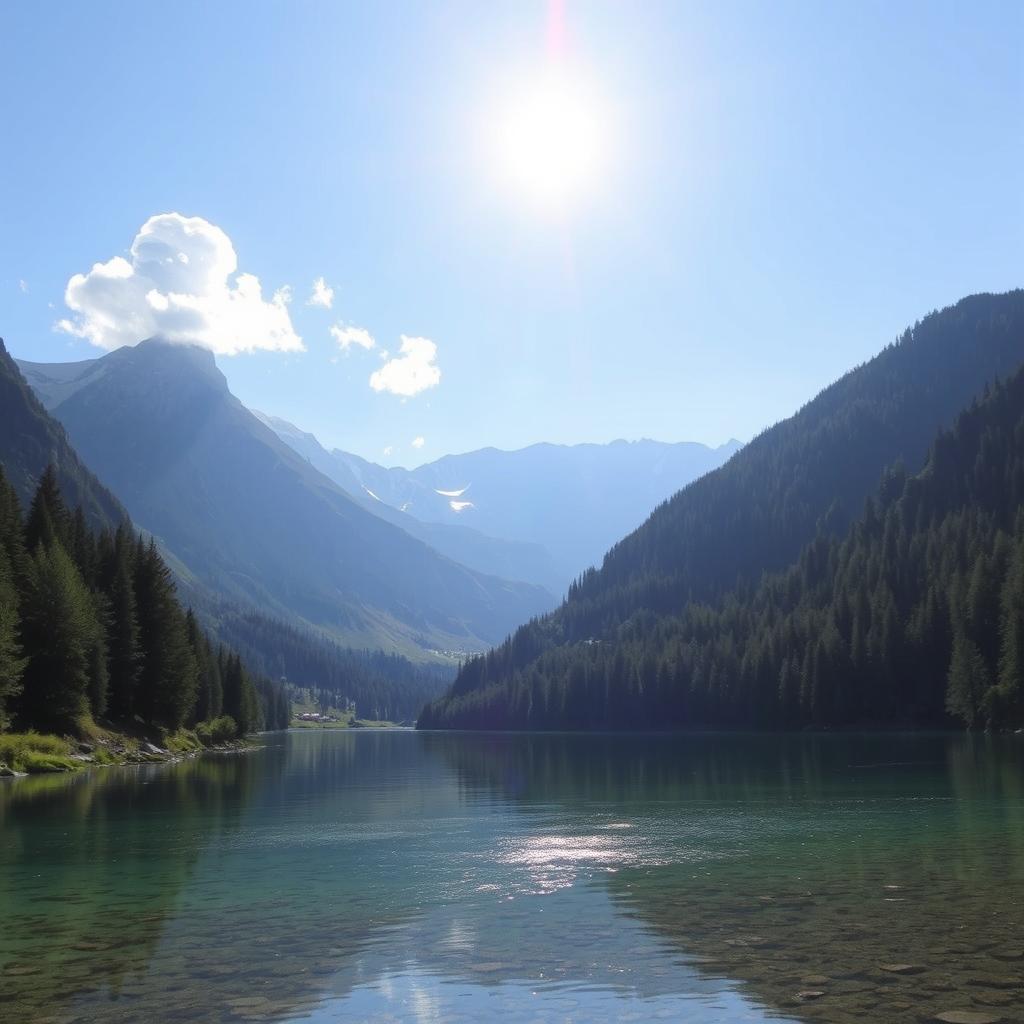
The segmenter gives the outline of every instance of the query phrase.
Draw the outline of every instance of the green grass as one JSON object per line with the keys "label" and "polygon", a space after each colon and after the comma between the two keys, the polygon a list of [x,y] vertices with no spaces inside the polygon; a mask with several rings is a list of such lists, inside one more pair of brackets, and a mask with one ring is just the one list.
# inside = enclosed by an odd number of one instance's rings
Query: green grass
{"label": "green grass", "polygon": [[0,734],[0,761],[15,771],[32,773],[52,771],[72,771],[81,767],[81,763],[69,757],[72,751],[69,743],[57,736],[42,734],[31,731],[24,733],[8,733]]}
{"label": "green grass", "polygon": [[233,718],[225,715],[216,719],[199,723],[196,727],[195,734],[202,745],[207,747],[232,740],[237,737],[237,726]]}
{"label": "green grass", "polygon": [[[30,731],[22,733],[0,733],[0,763],[15,772],[32,774],[72,772],[91,765],[111,766],[134,760],[140,749],[139,737],[113,731],[98,725],[90,719],[85,719],[79,724],[81,736],[88,740],[92,749],[88,757],[79,759],[77,743],[57,736]],[[234,719],[224,716],[211,722],[199,723],[194,730],[180,729],[172,733],[164,732],[155,737],[156,743],[174,755],[194,754],[212,746],[236,739],[237,729]]]}
{"label": "green grass", "polygon": [[172,753],[179,754],[199,751],[204,749],[204,745],[196,731],[182,728],[171,734],[165,734],[162,746]]}
{"label": "green grass", "polygon": [[301,721],[293,718],[289,727],[301,729],[346,729],[351,727],[351,720],[348,715],[344,719],[334,722],[319,722]]}
{"label": "green grass", "polygon": [[110,752],[106,747],[97,745],[94,750],[92,755],[96,764],[106,766],[115,765],[121,763],[115,755]]}

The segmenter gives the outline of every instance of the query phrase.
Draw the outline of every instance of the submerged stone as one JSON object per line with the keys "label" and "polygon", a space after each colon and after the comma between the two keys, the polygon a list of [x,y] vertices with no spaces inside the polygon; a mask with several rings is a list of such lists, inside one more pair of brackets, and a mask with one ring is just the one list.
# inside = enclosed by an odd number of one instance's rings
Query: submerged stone
{"label": "submerged stone", "polygon": [[920,973],[925,969],[918,965],[895,963],[897,964],[879,964],[879,969],[887,973],[902,975],[906,975]]}
{"label": "submerged stone", "polygon": [[941,1024],[1000,1024],[1002,1017],[984,1012],[969,1010],[949,1010],[940,1013],[933,1019]]}

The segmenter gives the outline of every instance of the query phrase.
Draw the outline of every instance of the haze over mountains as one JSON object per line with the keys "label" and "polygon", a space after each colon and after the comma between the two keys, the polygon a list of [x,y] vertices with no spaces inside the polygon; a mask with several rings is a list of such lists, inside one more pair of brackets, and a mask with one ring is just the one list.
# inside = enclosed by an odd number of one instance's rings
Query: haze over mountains
{"label": "haze over mountains", "polygon": [[[1019,628],[1024,591],[1024,519],[1020,517],[1024,388],[1018,375],[977,413],[970,405],[1019,369],[1024,359],[1024,291],[976,296],[927,317],[873,359],[844,376],[789,419],[764,432],[725,466],[681,491],[607,553],[601,569],[587,574],[555,613],[524,626],[502,647],[465,665],[447,697],[424,711],[424,726],[515,728],[604,728],[861,724],[893,720],[943,725],[944,706],[970,724],[1017,722],[1024,695],[1024,633]],[[905,477],[921,470],[934,444],[925,477]],[[870,679],[876,700],[863,696]],[[941,435],[962,415],[955,433]]]}
{"label": "haze over mountains", "polygon": [[317,626],[345,645],[386,649],[421,657],[433,650],[472,650],[499,639],[513,626],[550,606],[551,596],[540,587],[485,576],[457,564],[400,529],[365,510],[286,445],[231,395],[211,353],[201,348],[150,341],[77,365],[23,364],[22,369],[52,413],[63,423],[80,455],[122,499],[136,522],[158,538],[186,574],[211,592],[287,621]]}
{"label": "haze over mountains", "polygon": [[[734,439],[716,448],[692,442],[667,443],[648,440],[572,445],[537,444],[511,452],[490,448],[444,457],[416,469],[386,468],[341,450],[326,451],[312,434],[280,418],[257,413],[282,439],[355,498],[468,565],[513,578],[541,583],[561,595],[573,578],[600,561],[608,547],[639,524],[659,504],[693,480],[725,463],[742,445]],[[461,531],[448,541],[443,529]],[[485,550],[490,561],[479,564]]]}

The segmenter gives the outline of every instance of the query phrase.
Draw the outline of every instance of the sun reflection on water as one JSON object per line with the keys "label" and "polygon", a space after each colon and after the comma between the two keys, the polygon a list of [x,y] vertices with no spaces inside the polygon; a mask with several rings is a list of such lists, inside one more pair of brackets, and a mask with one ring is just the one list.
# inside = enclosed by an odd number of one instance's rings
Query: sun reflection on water
{"label": "sun reflection on water", "polygon": [[[551,893],[573,885],[582,873],[613,872],[625,867],[652,866],[667,863],[666,859],[649,840],[642,836],[605,835],[590,833],[580,835],[548,834],[508,837],[502,841],[495,858],[497,863],[526,870],[530,884],[521,891],[525,894],[542,894]],[[615,828],[629,828],[629,824],[619,823]]]}

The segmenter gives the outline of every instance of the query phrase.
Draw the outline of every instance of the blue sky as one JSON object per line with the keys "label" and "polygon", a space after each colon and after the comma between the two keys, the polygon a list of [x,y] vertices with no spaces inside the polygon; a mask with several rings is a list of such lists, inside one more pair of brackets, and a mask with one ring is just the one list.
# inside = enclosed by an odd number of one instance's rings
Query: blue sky
{"label": "blue sky", "polygon": [[[1024,236],[1024,5],[1017,3],[563,3],[248,3],[21,3],[0,8],[0,314],[0,333],[16,357],[62,361],[102,354],[89,340],[54,328],[64,318],[85,329],[63,298],[70,277],[128,253],[143,223],[165,212],[203,218],[223,231],[243,273],[259,278],[263,309],[287,320],[293,339],[280,350],[217,356],[233,390],[249,405],[291,419],[333,444],[385,463],[413,464],[477,447],[649,437],[714,443],[752,436],[886,343],[921,315],[969,293],[1020,287]],[[600,135],[600,154],[571,195],[546,203],[510,177],[489,140],[521,96],[532,95],[554,60],[576,86]],[[400,354],[401,337],[430,340],[413,396],[391,393],[404,365],[369,381]],[[339,324],[367,330],[376,345],[341,348],[328,329]],[[331,309],[305,304],[319,277],[335,292]],[[97,300],[89,278],[81,302]]]}

